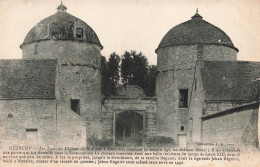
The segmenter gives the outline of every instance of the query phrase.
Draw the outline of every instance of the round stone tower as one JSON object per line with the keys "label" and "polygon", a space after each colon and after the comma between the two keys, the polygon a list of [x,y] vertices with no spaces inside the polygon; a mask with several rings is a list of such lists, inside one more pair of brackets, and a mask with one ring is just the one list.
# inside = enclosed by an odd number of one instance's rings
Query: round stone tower
{"label": "round stone tower", "polygon": [[57,122],[61,129],[66,125],[70,126],[70,121],[73,119],[65,113],[73,113],[76,117],[79,116],[85,121],[85,125],[90,127],[86,129],[92,129],[91,135],[95,135],[100,136],[101,131],[100,127],[101,117],[101,52],[103,47],[100,43],[98,37],[91,27],[81,20],[73,16],[66,12],[66,8],[62,3],[58,7],[56,13],[44,19],[34,26],[28,33],[20,47],[22,49],[23,59],[34,59],[38,60],[47,59],[53,59],[57,60],[55,93],[57,101]]}
{"label": "round stone tower", "polygon": [[207,60],[214,61],[223,60],[236,61],[238,49],[234,47],[233,43],[227,35],[222,30],[211,24],[203,20],[201,16],[197,12],[191,19],[172,28],[163,38],[156,50],[157,56],[157,63],[158,73],[156,83],[157,105],[158,110],[157,121],[157,129],[158,135],[167,136],[172,137],[177,144],[181,138],[185,138],[187,134],[187,125],[189,121],[189,105],[192,85],[194,80],[194,76],[197,68],[199,68],[200,64],[203,60]]}

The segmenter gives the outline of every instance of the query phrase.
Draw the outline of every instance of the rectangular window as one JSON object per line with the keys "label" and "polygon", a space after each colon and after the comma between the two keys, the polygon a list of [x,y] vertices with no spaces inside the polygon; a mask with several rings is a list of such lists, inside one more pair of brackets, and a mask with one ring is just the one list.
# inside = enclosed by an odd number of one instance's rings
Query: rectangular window
{"label": "rectangular window", "polygon": [[179,108],[187,108],[188,106],[188,89],[180,89],[179,92]]}
{"label": "rectangular window", "polygon": [[76,28],[76,37],[79,38],[83,38],[83,28]]}
{"label": "rectangular window", "polygon": [[35,48],[34,52],[35,50],[34,54],[38,54],[38,53],[37,49],[38,45],[34,45],[35,47]]}
{"label": "rectangular window", "polygon": [[78,99],[71,99],[71,110],[72,110],[79,115],[80,115],[80,100]]}
{"label": "rectangular window", "polygon": [[39,130],[37,129],[26,129],[26,132],[37,132]]}

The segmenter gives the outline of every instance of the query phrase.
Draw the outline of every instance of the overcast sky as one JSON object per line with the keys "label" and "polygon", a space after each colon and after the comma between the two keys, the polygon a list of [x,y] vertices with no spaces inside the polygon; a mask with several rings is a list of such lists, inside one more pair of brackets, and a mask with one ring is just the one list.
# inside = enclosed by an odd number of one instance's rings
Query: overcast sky
{"label": "overcast sky", "polygon": [[[126,50],[135,50],[142,53],[148,57],[150,64],[156,64],[156,57],[155,50],[163,37],[171,28],[190,19],[195,14],[197,7],[199,10],[199,14],[203,16],[203,19],[220,28],[230,37],[235,46],[239,49],[238,60],[260,61],[260,56],[259,52],[260,46],[260,0],[141,0],[63,0],[63,4],[68,8],[67,12],[81,19],[94,29],[104,47],[102,54],[106,56],[113,52],[121,54]],[[58,0],[0,0],[0,20],[1,24],[0,39],[0,59],[5,59],[22,58],[22,53],[19,46],[23,41],[30,29],[43,19],[55,13],[60,1]]]}

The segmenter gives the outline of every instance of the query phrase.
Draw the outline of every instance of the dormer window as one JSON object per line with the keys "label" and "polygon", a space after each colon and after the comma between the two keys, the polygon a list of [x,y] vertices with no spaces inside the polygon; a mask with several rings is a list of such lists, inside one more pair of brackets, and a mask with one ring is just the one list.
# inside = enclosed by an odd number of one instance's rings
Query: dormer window
{"label": "dormer window", "polygon": [[76,37],[79,38],[83,38],[83,28],[76,28]]}

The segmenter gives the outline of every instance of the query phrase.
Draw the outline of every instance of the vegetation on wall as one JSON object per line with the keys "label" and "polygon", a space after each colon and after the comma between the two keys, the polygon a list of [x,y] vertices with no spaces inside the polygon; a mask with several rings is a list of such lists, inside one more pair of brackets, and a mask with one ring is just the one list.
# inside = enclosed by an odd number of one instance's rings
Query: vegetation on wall
{"label": "vegetation on wall", "polygon": [[102,94],[107,97],[116,94],[116,88],[124,86],[128,84],[137,85],[144,89],[145,96],[155,96],[155,79],[157,72],[156,65],[149,65],[146,57],[142,53],[138,53],[135,51],[125,51],[123,55],[120,56],[114,52],[109,56],[108,62],[103,55],[101,60],[102,76]]}

